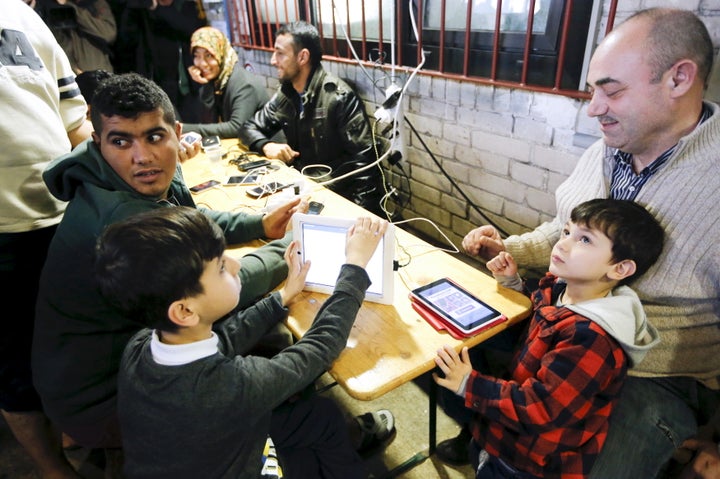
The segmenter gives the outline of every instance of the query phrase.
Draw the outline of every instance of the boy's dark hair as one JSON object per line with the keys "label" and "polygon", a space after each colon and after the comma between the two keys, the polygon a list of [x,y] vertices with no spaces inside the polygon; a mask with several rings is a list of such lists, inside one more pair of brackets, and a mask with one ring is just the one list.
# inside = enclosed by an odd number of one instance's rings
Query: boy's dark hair
{"label": "boy's dark hair", "polygon": [[136,73],[126,73],[122,74],[113,74],[97,86],[91,105],[91,120],[95,130],[99,135],[102,130],[102,116],[110,117],[117,116],[131,119],[135,119],[141,114],[161,109],[163,113],[163,120],[170,125],[175,125],[176,118],[174,108],[167,94],[154,82]]}
{"label": "boy's dark hair", "polygon": [[104,80],[113,75],[112,73],[102,69],[95,70],[87,70],[80,73],[76,76],[76,82],[83,96],[88,104],[92,104],[94,94],[99,84]]}
{"label": "boy's dark hair", "polygon": [[313,68],[317,67],[320,63],[323,55],[319,33],[316,27],[303,21],[296,21],[284,25],[279,28],[276,33],[276,37],[287,33],[293,37],[294,51],[296,54],[304,48],[308,49],[310,56],[310,62]]}
{"label": "boy's dark hair", "polygon": [[108,226],[97,241],[95,252],[95,273],[100,292],[107,301],[129,319],[138,321],[147,327],[170,331],[177,331],[177,325],[168,319],[168,308],[172,302],[185,297],[201,294],[203,290],[200,279],[207,262],[223,256],[225,248],[225,240],[221,228],[196,208],[180,207],[162,207],[141,213]]}
{"label": "boy's dark hair", "polygon": [[639,204],[629,200],[607,199],[593,199],[580,204],[572,210],[570,219],[574,223],[602,231],[612,242],[612,261],[633,260],[636,264],[636,270],[634,274],[622,280],[617,284],[627,284],[644,274],[656,261],[662,252],[664,241],[664,230],[655,217]]}

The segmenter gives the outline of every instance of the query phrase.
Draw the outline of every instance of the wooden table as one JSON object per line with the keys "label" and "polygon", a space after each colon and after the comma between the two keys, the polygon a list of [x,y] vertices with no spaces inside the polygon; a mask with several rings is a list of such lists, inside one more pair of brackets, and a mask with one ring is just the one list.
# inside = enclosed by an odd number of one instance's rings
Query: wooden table
{"label": "wooden table", "polygon": [[[464,346],[473,347],[528,316],[531,306],[529,299],[520,293],[498,286],[492,277],[398,227],[396,231],[396,259],[402,266],[395,275],[395,297],[392,306],[364,301],[353,327],[346,347],[328,372],[349,395],[360,400],[373,400],[433,369],[436,351],[445,344],[450,344],[458,351]],[[449,277],[505,315],[509,320],[501,325],[464,340],[456,340],[445,332],[436,331],[412,309],[408,295],[411,289],[428,283],[441,277]],[[246,208],[250,211],[259,211],[268,199],[254,200],[245,194],[245,187],[225,187],[217,188],[195,195],[196,204],[227,210]],[[292,303],[287,325],[295,337],[301,337],[308,329],[327,295],[320,293],[303,292]],[[319,186],[312,189],[311,198],[326,204],[322,215],[352,217],[371,214],[364,209],[323,187]],[[183,170],[189,186],[214,178],[224,180],[211,172],[206,158],[201,155],[184,163]],[[290,182],[303,178],[296,170],[283,166],[271,174],[273,180]],[[435,452],[435,393],[431,395],[430,455]],[[223,146],[229,150],[228,158],[235,157],[236,142],[225,140]],[[227,175],[239,173],[234,166],[227,166],[225,171]],[[257,246],[253,245],[236,249],[240,253]]]}

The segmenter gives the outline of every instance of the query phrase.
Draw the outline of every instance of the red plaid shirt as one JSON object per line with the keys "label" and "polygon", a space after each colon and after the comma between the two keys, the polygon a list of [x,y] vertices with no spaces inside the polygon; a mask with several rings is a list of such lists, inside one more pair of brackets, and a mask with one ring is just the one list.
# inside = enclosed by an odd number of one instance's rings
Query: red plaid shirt
{"label": "red plaid shirt", "polygon": [[564,307],[555,306],[558,293],[552,294],[557,278],[549,273],[541,280],[539,289],[532,294],[534,313],[529,325],[528,335],[512,362],[512,376],[510,380],[502,380],[473,371],[468,381],[465,396],[465,405],[477,412],[472,427],[473,436],[480,446],[519,470],[544,478],[578,479],[587,477],[607,435],[608,419],[627,373],[627,359],[620,345],[594,322]]}

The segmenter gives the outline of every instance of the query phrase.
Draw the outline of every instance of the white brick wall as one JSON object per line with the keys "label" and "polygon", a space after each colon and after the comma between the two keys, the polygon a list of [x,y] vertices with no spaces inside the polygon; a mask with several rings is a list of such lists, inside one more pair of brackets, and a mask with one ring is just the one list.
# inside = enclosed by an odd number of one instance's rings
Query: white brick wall
{"label": "white brick wall", "polygon": [[[511,234],[526,231],[551,218],[555,213],[554,191],[573,169],[585,147],[582,142],[599,136],[596,121],[586,116],[587,102],[556,95],[493,87],[418,73],[408,87],[403,105],[405,114],[429,148],[429,154],[407,126],[404,130],[405,147],[404,169],[410,176],[412,202],[403,213],[405,218],[422,217],[430,219],[459,247],[462,237],[473,227],[487,223],[473,205]],[[638,9],[656,6],[671,6],[693,10],[705,20],[716,44],[720,44],[720,0],[619,0],[616,24]],[[371,113],[384,98],[363,71],[355,65],[325,61],[326,68],[354,82]],[[255,51],[240,51],[241,59],[250,57],[257,73],[267,76],[268,89],[276,89],[275,69],[269,66],[270,53]],[[416,221],[408,225],[440,241],[445,241],[427,222]],[[432,158],[431,153],[450,177],[446,178]],[[453,183],[461,189],[473,204],[469,204]],[[399,71],[397,75],[406,80],[409,72]],[[604,20],[598,28],[604,33]],[[375,72],[380,79],[385,73]]]}

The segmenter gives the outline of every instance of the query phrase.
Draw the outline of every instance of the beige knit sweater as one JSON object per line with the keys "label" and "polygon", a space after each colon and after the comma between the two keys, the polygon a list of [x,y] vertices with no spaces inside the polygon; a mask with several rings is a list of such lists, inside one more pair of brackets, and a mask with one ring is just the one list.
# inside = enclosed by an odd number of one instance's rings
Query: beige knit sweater
{"label": "beige knit sweater", "polygon": [[[720,106],[707,103],[713,113],[709,119],[680,141],[676,150],[666,164],[643,187],[636,199],[658,218],[666,231],[666,245],[657,263],[644,275],[631,285],[642,301],[649,321],[659,330],[661,341],[630,374],[636,376],[692,376],[714,389],[720,388]],[[612,169],[612,152],[600,139],[584,153],[572,174],[556,191],[557,216],[552,222],[544,223],[530,233],[512,236],[505,240],[506,248],[522,266],[530,268],[547,268],[552,246],[558,239],[562,227],[569,218],[571,209],[578,204],[589,199],[608,196]]]}

